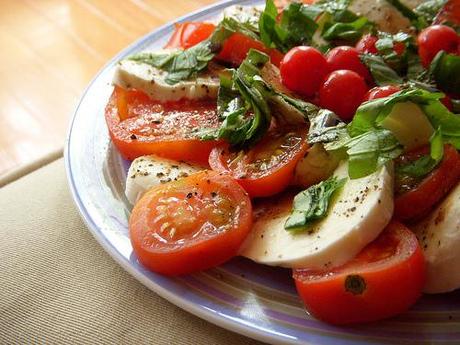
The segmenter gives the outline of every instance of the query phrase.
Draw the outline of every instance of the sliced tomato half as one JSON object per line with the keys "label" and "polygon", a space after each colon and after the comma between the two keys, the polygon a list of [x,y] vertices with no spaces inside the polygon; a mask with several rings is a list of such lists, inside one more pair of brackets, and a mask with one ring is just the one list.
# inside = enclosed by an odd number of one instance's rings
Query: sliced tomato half
{"label": "sliced tomato half", "polygon": [[130,239],[134,250],[142,264],[153,271],[167,275],[175,275],[191,273],[221,264],[236,255],[240,246],[251,228],[252,222],[252,209],[251,202],[247,194],[230,176],[210,171],[204,171],[179,180],[155,187],[147,192],[136,204],[132,212],[129,222]]}
{"label": "sliced tomato half", "polygon": [[273,129],[260,141],[253,147],[247,150],[233,150],[224,144],[218,146],[210,153],[209,163],[212,169],[219,172],[225,172],[231,174],[243,187],[248,192],[251,197],[261,197],[273,195],[285,189],[289,184],[293,178],[295,168],[297,163],[307,151],[308,147],[306,140],[307,129],[300,126],[300,128],[290,129]]}
{"label": "sliced tomato half", "polygon": [[298,292],[308,311],[319,319],[332,324],[345,324],[375,321],[393,316],[405,311],[416,302],[421,295],[425,280],[425,265],[423,253],[414,234],[402,224],[392,221],[377,239],[367,246],[351,261],[343,266],[323,271],[315,271],[300,269],[294,270],[293,274]]}
{"label": "sliced tomato half", "polygon": [[[397,190],[397,195],[395,199],[394,217],[402,221],[413,221],[421,218],[429,212],[460,180],[460,155],[454,147],[450,145],[444,145],[444,157],[438,167],[427,176],[421,180],[410,180],[402,183]],[[399,159],[401,161],[411,161],[418,158],[423,154],[428,154],[428,148],[424,148],[407,154]]]}
{"label": "sliced tomato half", "polygon": [[105,110],[105,116],[111,138],[114,144],[124,158],[131,160],[142,155],[155,154],[171,159],[191,161],[207,165],[210,151],[219,143],[215,141],[203,141],[196,135],[201,128],[219,128],[219,121],[216,111],[216,101],[182,101],[163,104],[152,100],[142,92],[136,91],[129,91],[116,87]]}
{"label": "sliced tomato half", "polygon": [[213,23],[197,22],[185,22],[183,23],[177,23],[175,26],[176,28],[170,39],[164,48],[181,48],[186,49],[191,47],[201,42],[211,36],[214,31],[216,27]]}

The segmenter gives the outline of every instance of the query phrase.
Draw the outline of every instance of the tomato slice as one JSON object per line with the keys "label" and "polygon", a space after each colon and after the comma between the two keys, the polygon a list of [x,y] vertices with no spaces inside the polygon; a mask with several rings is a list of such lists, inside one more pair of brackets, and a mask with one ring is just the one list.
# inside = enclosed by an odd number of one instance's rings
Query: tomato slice
{"label": "tomato slice", "polygon": [[[276,49],[267,49],[263,43],[240,33],[235,33],[226,40],[221,51],[216,58],[221,61],[238,67],[246,57],[248,52],[252,48],[262,51],[269,55],[272,63],[279,66],[284,55]],[[164,48],[177,48],[186,49],[191,47],[210,37],[216,27],[214,24],[199,22],[185,22],[176,24],[176,29]]]}
{"label": "tomato slice", "polygon": [[248,52],[252,48],[264,52],[270,56],[270,60],[274,65],[279,66],[282,59],[284,55],[279,51],[275,49],[270,49],[265,47],[263,43],[240,33],[233,33],[225,42],[220,53],[216,57],[216,59],[230,64],[235,66],[239,66],[246,57]]}
{"label": "tomato slice", "polygon": [[239,248],[252,226],[252,209],[251,202],[247,194],[230,176],[210,171],[204,171],[176,181],[155,187],[148,191],[138,202],[133,209],[129,222],[130,237],[133,248],[141,263],[152,271],[167,275],[186,274],[206,269],[221,264],[236,255]]}
{"label": "tomato slice", "polygon": [[[401,185],[399,189],[403,191],[395,199],[395,204],[394,217],[402,221],[412,221],[417,220],[427,214],[434,206],[438,202],[460,181],[460,155],[455,148],[450,145],[444,145],[444,157],[439,166],[421,181],[415,181],[415,184],[408,181],[406,185]],[[422,151],[415,151],[400,158],[401,161],[413,160],[419,157]],[[427,154],[428,149],[424,149]]]}
{"label": "tomato slice", "polygon": [[276,129],[272,130],[260,141],[253,147],[247,150],[236,151],[231,149],[226,145],[217,146],[210,154],[209,163],[213,170],[231,174],[249,194],[252,197],[260,197],[273,195],[285,189],[289,184],[293,178],[295,167],[297,163],[307,151],[308,147],[306,140],[307,129],[303,127],[289,130],[284,129],[280,130]]}
{"label": "tomato slice", "polygon": [[320,271],[315,271],[300,269],[294,270],[293,274],[298,292],[308,311],[321,320],[334,324],[345,324],[374,321],[393,316],[406,311],[421,295],[425,280],[425,265],[423,253],[414,234],[402,224],[392,221],[378,238],[363,249],[354,259],[343,266],[328,270]]}
{"label": "tomato slice", "polygon": [[185,22],[183,23],[179,23],[175,25],[176,27],[175,31],[166,45],[165,48],[179,48],[186,49],[191,47],[201,42],[211,36],[216,27],[214,24],[201,22]]}
{"label": "tomato slice", "polygon": [[142,92],[136,91],[128,91],[117,86],[106,107],[105,116],[112,141],[123,157],[130,160],[146,154],[156,154],[170,159],[191,161],[207,165],[209,154],[218,143],[217,141],[202,141],[197,136],[197,130],[204,128],[218,128],[219,124],[215,101],[181,101],[162,104],[152,100]]}

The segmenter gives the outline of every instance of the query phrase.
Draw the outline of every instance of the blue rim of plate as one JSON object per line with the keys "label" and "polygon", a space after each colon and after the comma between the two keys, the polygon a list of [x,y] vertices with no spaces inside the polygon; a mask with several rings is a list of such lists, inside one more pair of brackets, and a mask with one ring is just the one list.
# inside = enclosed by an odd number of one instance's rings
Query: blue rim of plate
{"label": "blue rim of plate", "polygon": [[[169,36],[177,22],[200,20],[217,15],[225,7],[235,4],[247,5],[262,4],[264,1],[244,0],[237,1],[225,0],[184,16],[149,33],[122,51],[104,66],[91,82],[83,94],[75,112],[69,128],[64,152],[66,172],[73,199],[85,223],[98,242],[115,261],[138,280],[154,292],[181,308],[219,326],[264,342],[280,344],[360,344],[429,343],[460,343],[460,296],[458,292],[442,296],[426,297],[406,314],[387,321],[360,326],[341,328],[324,324],[304,312],[287,271],[257,265],[243,259],[235,259],[215,269],[183,277],[169,278],[150,272],[140,265],[130,251],[126,220],[128,211],[122,190],[116,190],[123,181],[129,163],[122,160],[110,145],[107,132],[99,133],[105,125],[103,118],[104,97],[110,94],[110,76],[116,62],[125,57]],[[89,112],[97,115],[94,126],[88,120]],[[98,145],[94,145],[93,138],[99,138]],[[121,172],[113,173],[116,167]]]}

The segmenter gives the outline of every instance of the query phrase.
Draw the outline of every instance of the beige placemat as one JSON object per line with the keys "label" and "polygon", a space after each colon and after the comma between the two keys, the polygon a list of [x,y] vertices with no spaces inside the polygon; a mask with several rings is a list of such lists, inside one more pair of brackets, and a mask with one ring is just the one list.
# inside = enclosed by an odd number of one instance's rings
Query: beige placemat
{"label": "beige placemat", "polygon": [[222,329],[181,310],[158,296],[139,283],[121,268],[105,253],[82,223],[69,194],[62,160],[62,158],[0,189],[0,344],[233,344],[261,344],[255,341]]}

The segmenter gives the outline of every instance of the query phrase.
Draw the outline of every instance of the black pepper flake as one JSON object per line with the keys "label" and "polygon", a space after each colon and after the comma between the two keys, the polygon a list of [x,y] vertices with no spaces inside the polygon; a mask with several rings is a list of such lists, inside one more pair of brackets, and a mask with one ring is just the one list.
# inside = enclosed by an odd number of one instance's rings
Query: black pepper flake
{"label": "black pepper flake", "polygon": [[133,133],[130,137],[130,139],[135,140],[137,139],[137,136],[134,134]]}
{"label": "black pepper flake", "polygon": [[191,192],[187,194],[186,197],[188,199],[189,199],[193,197],[193,195]]}
{"label": "black pepper flake", "polygon": [[211,192],[210,194],[212,198],[215,198],[217,195],[217,193],[215,192]]}
{"label": "black pepper flake", "polygon": [[164,176],[164,173],[160,172],[159,172],[155,175],[159,178],[160,178]]}

